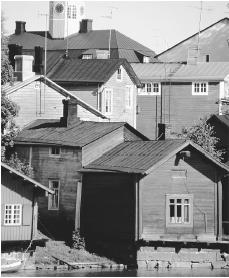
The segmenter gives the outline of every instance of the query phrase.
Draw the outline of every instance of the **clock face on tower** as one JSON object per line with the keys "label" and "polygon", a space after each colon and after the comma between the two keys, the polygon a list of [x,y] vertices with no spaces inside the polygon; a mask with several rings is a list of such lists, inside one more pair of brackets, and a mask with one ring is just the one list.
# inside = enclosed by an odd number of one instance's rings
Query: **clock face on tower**
{"label": "clock face on tower", "polygon": [[64,9],[64,5],[61,3],[57,3],[55,6],[55,12],[59,14],[63,13]]}

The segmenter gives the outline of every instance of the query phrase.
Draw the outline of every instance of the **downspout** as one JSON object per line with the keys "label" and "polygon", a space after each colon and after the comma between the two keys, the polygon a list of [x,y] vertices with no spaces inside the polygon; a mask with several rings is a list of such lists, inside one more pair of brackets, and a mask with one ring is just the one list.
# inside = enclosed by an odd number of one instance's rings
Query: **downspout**
{"label": "downspout", "polygon": [[33,188],[32,203],[32,214],[31,229],[31,242],[33,239],[34,233],[33,228],[34,230],[34,212],[35,198],[35,193],[36,187]]}

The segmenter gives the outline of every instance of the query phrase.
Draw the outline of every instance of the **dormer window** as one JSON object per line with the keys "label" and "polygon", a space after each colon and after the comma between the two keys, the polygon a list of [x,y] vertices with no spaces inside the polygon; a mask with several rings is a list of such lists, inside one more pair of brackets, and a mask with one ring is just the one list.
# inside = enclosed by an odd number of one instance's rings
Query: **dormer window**
{"label": "dormer window", "polygon": [[60,157],[61,151],[60,147],[53,146],[55,147],[50,147],[49,150],[49,156],[52,157]]}
{"label": "dormer window", "polygon": [[192,95],[208,95],[208,83],[206,82],[193,82],[192,85]]}
{"label": "dormer window", "polygon": [[117,79],[118,81],[122,81],[122,71],[121,66],[117,71]]}
{"label": "dormer window", "polygon": [[93,55],[91,54],[83,54],[82,57],[82,59],[92,59],[93,57]]}
{"label": "dormer window", "polygon": [[150,62],[150,58],[147,56],[143,56],[143,63],[149,63]]}

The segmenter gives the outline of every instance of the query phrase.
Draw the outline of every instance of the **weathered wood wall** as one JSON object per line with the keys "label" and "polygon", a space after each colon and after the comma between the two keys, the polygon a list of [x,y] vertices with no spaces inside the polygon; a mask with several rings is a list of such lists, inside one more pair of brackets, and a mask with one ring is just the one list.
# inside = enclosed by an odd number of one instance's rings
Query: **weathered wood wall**
{"label": "weathered wood wall", "polygon": [[[181,159],[176,167],[175,164],[175,157],[170,159],[157,169],[143,179],[140,185],[142,194],[142,237],[149,239],[157,238],[159,236],[169,236],[169,234],[177,234],[208,235],[215,236],[217,222],[215,214],[215,208],[216,190],[215,186],[216,174],[216,168],[193,150],[191,153],[191,158],[185,158],[183,162]],[[193,194],[193,228],[166,228],[166,194]],[[172,178],[172,169],[185,169],[187,172],[187,179],[183,178]],[[205,226],[205,215],[207,225]]]}
{"label": "weathered wood wall", "polygon": [[83,176],[82,198],[81,209],[81,228],[86,239],[107,240],[120,240],[129,241],[134,240],[135,224],[135,209],[134,194],[133,177],[121,174],[115,175],[103,173],[99,174],[90,173]]}
{"label": "weathered wood wall", "polygon": [[[32,202],[33,186],[27,183],[21,179],[18,179],[17,176],[10,174],[7,170],[3,170],[1,174],[1,234],[1,241],[31,240],[32,218]],[[22,204],[22,224],[15,226],[8,226],[4,225],[4,216],[5,204]]]}

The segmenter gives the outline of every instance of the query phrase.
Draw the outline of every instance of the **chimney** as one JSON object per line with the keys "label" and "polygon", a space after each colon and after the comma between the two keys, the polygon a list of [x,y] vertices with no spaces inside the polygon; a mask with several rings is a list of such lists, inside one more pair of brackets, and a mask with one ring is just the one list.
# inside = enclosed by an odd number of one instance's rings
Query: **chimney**
{"label": "chimney", "polygon": [[16,25],[15,34],[18,35],[22,34],[26,32],[25,27],[26,22],[22,21],[16,21]]}
{"label": "chimney", "polygon": [[10,63],[13,67],[15,70],[15,63],[14,56],[17,55],[22,55],[22,46],[20,46],[16,44],[10,44],[8,45],[9,53],[9,59]]}
{"label": "chimney", "polygon": [[43,74],[43,66],[44,68],[42,61],[43,63],[43,48],[38,46],[34,48],[35,56],[34,62],[34,66],[33,68],[34,72],[39,74]]}
{"label": "chimney", "polygon": [[158,140],[165,140],[165,129],[166,125],[163,123],[158,123]]}
{"label": "chimney", "polygon": [[90,19],[82,19],[82,21],[80,23],[80,28],[79,33],[87,33],[91,31],[92,31],[92,21],[94,20]]}
{"label": "chimney", "polygon": [[80,119],[81,118],[77,117],[78,113],[78,105],[76,100],[70,99],[68,100],[63,100],[63,117],[61,117],[60,122],[61,122],[63,126],[70,126],[80,120]]}
{"label": "chimney", "polygon": [[18,78],[16,79],[19,81],[23,81],[35,75],[36,74],[32,71],[33,67],[33,60],[34,60],[33,56],[27,55],[17,55],[14,57],[15,61],[15,69],[14,76]]}

